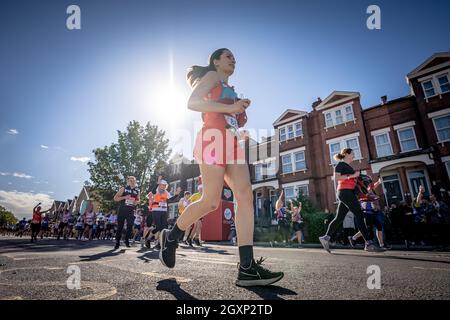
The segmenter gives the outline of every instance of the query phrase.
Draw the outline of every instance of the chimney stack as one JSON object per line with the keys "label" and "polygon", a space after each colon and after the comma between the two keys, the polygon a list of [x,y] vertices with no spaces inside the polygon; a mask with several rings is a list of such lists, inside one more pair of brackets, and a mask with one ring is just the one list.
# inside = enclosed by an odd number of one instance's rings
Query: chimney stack
{"label": "chimney stack", "polygon": [[387,96],[385,95],[381,97],[381,103],[382,105],[386,104],[387,100]]}
{"label": "chimney stack", "polygon": [[312,107],[313,109],[321,103],[322,101],[320,97],[319,98],[318,96],[317,101],[313,102]]}

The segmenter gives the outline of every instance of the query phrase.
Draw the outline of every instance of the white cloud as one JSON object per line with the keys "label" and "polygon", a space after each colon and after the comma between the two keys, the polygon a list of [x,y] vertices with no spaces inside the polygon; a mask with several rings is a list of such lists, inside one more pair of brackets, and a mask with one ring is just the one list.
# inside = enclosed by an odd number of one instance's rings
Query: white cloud
{"label": "white cloud", "polygon": [[12,185],[12,182],[8,182],[8,185]]}
{"label": "white cloud", "polygon": [[85,163],[91,160],[90,159],[89,157],[73,157],[73,155],[70,159],[70,160],[75,161],[79,161]]}
{"label": "white cloud", "polygon": [[43,149],[49,149],[49,147],[45,145],[41,145],[39,146]]}
{"label": "white cloud", "polygon": [[38,193],[34,194],[25,192],[11,191],[6,191],[0,190],[0,204],[10,211],[14,213],[16,217],[21,218],[26,217],[31,219],[32,209],[37,203],[42,202],[42,206],[43,210],[47,210],[52,204],[53,200],[49,195],[42,193]]}
{"label": "white cloud", "polygon": [[11,175],[18,178],[22,178],[29,179],[34,178],[31,176],[23,173],[19,173],[15,172]]}
{"label": "white cloud", "polygon": [[46,193],[50,194],[54,194],[54,192],[53,191],[49,191]]}
{"label": "white cloud", "polygon": [[0,175],[3,176],[12,176],[18,178],[30,179],[33,178],[33,177],[24,173],[20,173],[16,172],[12,173],[6,172],[0,172]]}
{"label": "white cloud", "polygon": [[78,180],[74,180],[71,182],[76,183],[80,183],[82,182]]}
{"label": "white cloud", "polygon": [[20,132],[16,129],[12,129],[14,128],[10,129],[7,131],[8,134],[12,135],[16,135]]}

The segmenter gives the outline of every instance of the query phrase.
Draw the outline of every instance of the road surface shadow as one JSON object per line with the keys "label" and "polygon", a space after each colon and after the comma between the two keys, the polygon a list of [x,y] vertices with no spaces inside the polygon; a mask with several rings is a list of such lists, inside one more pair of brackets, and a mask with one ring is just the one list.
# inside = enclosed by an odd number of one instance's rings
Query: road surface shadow
{"label": "road surface shadow", "polygon": [[159,259],[159,250],[149,249],[148,249],[145,251],[142,250],[136,251],[140,253],[145,252],[143,255],[136,257],[146,263],[150,262],[150,261]]}
{"label": "road surface shadow", "polygon": [[278,286],[270,285],[271,286],[259,287],[242,287],[242,288],[247,290],[253,292],[265,300],[286,300],[281,297],[281,296],[286,295],[298,295],[297,293],[289,289]]}
{"label": "road surface shadow", "polygon": [[202,246],[204,247],[198,247],[194,248],[202,252],[210,253],[214,253],[222,255],[233,255],[233,254],[228,252],[228,251],[221,249],[213,249],[208,247]]}
{"label": "road surface shadow", "polygon": [[52,252],[72,250],[80,250],[98,247],[100,246],[111,245],[111,241],[106,240],[102,240],[84,241],[73,239],[66,240],[46,239],[40,239],[35,243],[31,243],[29,239],[24,238],[10,239],[3,239],[0,237],[1,246],[0,253],[10,253],[31,251],[34,252]]}
{"label": "road surface shadow", "polygon": [[170,279],[165,279],[158,282],[158,287],[157,285],[156,290],[163,291],[165,291],[171,294],[178,300],[199,300],[181,288],[180,284],[176,282],[176,280],[172,278]]}
{"label": "road surface shadow", "polygon": [[407,257],[406,257],[382,255],[373,254],[375,255],[355,254],[344,254],[340,253],[332,252],[333,255],[348,256],[353,256],[369,258],[386,259],[391,259],[408,260],[415,261],[428,262],[441,263],[446,264],[450,264],[450,261],[437,260],[421,258]]}
{"label": "road surface shadow", "polygon": [[113,249],[107,251],[92,255],[79,256],[82,262],[87,261],[94,261],[99,260],[103,258],[110,257],[114,257],[119,255],[125,253],[126,250],[124,249],[117,251]]}

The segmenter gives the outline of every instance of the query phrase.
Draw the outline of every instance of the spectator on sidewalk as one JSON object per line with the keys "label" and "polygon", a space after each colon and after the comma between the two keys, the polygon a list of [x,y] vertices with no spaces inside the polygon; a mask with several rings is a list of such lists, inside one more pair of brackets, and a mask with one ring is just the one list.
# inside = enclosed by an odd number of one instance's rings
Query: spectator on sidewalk
{"label": "spectator on sidewalk", "polygon": [[349,245],[353,248],[354,247],[351,237],[355,234],[356,230],[355,226],[354,215],[351,211],[349,211],[343,221],[344,237],[344,244]]}
{"label": "spectator on sidewalk", "polygon": [[302,217],[301,214],[302,203],[300,202],[299,201],[298,206],[294,206],[292,209],[292,225],[298,242],[298,246],[301,247],[302,245],[304,222]]}

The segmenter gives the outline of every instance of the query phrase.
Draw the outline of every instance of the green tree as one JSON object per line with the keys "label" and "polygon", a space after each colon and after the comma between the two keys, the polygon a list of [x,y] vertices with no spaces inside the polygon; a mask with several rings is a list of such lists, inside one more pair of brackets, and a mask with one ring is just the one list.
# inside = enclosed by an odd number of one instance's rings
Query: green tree
{"label": "green tree", "polygon": [[0,206],[0,225],[9,224],[16,224],[18,220],[14,215],[13,213],[12,213],[2,206]]}
{"label": "green tree", "polygon": [[103,210],[108,211],[116,207],[113,198],[115,194],[126,182],[126,177],[130,175],[135,176],[140,187],[141,191],[145,192],[151,182],[156,181],[155,174],[157,174],[164,168],[166,161],[171,151],[168,147],[169,141],[165,136],[165,132],[156,126],[149,123],[143,126],[137,121],[131,121],[124,132],[118,130],[118,140],[110,145],[93,150],[95,160],[88,162],[90,177],[92,184],[93,195],[100,203]]}

